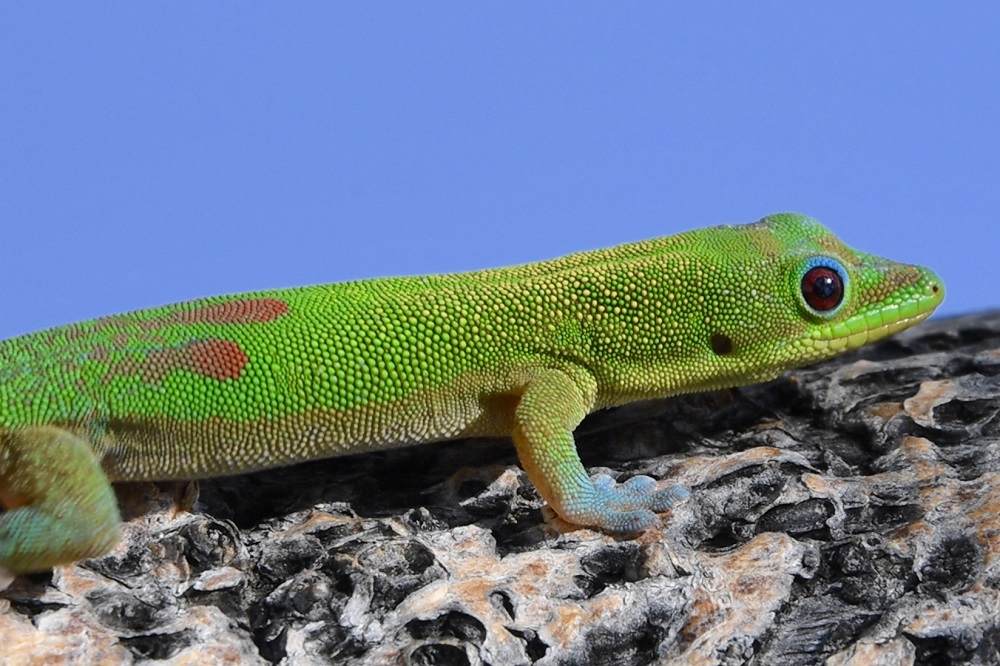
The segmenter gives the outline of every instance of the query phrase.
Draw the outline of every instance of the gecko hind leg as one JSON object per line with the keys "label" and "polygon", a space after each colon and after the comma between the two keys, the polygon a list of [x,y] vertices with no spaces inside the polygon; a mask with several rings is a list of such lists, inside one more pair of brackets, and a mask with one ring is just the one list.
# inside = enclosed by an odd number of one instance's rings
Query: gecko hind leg
{"label": "gecko hind leg", "polygon": [[76,560],[101,555],[112,549],[119,537],[120,517],[114,492],[93,451],[87,441],[65,430],[51,426],[31,426],[0,433],[0,503],[8,510],[0,515],[0,567],[12,573],[41,571]]}

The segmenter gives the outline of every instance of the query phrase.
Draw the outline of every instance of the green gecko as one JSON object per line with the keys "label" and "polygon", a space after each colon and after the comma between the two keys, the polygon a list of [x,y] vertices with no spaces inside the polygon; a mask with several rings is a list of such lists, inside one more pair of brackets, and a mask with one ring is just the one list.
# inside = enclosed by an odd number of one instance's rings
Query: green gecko
{"label": "green gecko", "polygon": [[812,218],[780,213],[748,225],[726,225],[519,266],[458,274],[377,279],[208,298],[50,329],[0,342],[0,504],[0,567],[11,573],[35,571],[108,552],[119,540],[119,513],[110,482],[199,478],[242,473],[304,461],[404,445],[475,436],[511,436],[524,469],[542,497],[567,522],[614,532],[635,532],[652,526],[661,512],[688,491],[640,476],[618,484],[605,475],[590,479],[577,455],[572,432],[588,412],[628,402],[769,380],[784,371],[878,340],[925,319],[943,301],[944,285],[932,271],[853,251]]}

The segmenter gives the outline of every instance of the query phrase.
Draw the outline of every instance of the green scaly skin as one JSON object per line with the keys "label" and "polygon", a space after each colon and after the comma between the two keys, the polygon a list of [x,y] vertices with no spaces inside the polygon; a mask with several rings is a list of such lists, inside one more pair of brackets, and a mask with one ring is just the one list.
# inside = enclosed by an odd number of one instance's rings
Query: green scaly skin
{"label": "green scaly skin", "polygon": [[[618,486],[607,477],[589,478],[577,457],[572,432],[588,412],[631,401],[757,382],[884,337],[925,319],[944,298],[943,284],[932,271],[852,251],[812,218],[783,213],[746,226],[722,226],[520,266],[461,274],[371,280],[210,298],[50,329],[0,342],[0,499],[7,511],[0,516],[0,566],[12,572],[35,571],[108,551],[118,539],[119,517],[109,481],[184,479],[233,474],[315,459],[395,446],[473,436],[511,436],[528,476],[555,511],[572,523],[625,533],[643,529],[686,491],[639,476]],[[844,275],[844,298],[838,307],[814,312],[803,295],[803,275],[818,262]]]}

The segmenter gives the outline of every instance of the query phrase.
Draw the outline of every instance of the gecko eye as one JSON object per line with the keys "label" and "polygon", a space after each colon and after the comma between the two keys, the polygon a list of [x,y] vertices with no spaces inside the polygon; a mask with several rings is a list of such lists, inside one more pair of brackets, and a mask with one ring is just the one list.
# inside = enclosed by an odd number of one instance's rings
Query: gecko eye
{"label": "gecko eye", "polygon": [[821,315],[829,315],[834,313],[844,300],[847,282],[843,268],[836,262],[826,258],[818,258],[809,262],[803,275],[800,284],[802,296],[806,305],[815,313]]}
{"label": "gecko eye", "polygon": [[807,304],[812,308],[820,312],[825,312],[836,308],[843,299],[843,284],[839,274],[826,267],[816,267],[809,270],[804,276],[802,282],[802,292]]}

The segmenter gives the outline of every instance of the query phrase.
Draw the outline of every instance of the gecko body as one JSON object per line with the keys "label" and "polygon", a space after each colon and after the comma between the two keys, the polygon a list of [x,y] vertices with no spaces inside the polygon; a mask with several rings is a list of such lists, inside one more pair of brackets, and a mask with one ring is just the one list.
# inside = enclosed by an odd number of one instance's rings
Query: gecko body
{"label": "gecko body", "polygon": [[749,225],[720,226],[526,265],[459,274],[379,279],[207,298],[49,329],[0,342],[0,504],[0,566],[12,572],[34,571],[108,551],[118,539],[119,517],[110,482],[200,478],[241,473],[304,461],[396,446],[474,436],[511,436],[528,477],[555,511],[570,522],[618,532],[641,531],[686,490],[639,476],[618,485],[607,477],[589,478],[576,454],[572,430],[591,411],[632,401],[769,380],[786,370],[877,340],[925,319],[943,299],[943,284],[932,271],[853,251],[812,218],[781,213]]}

